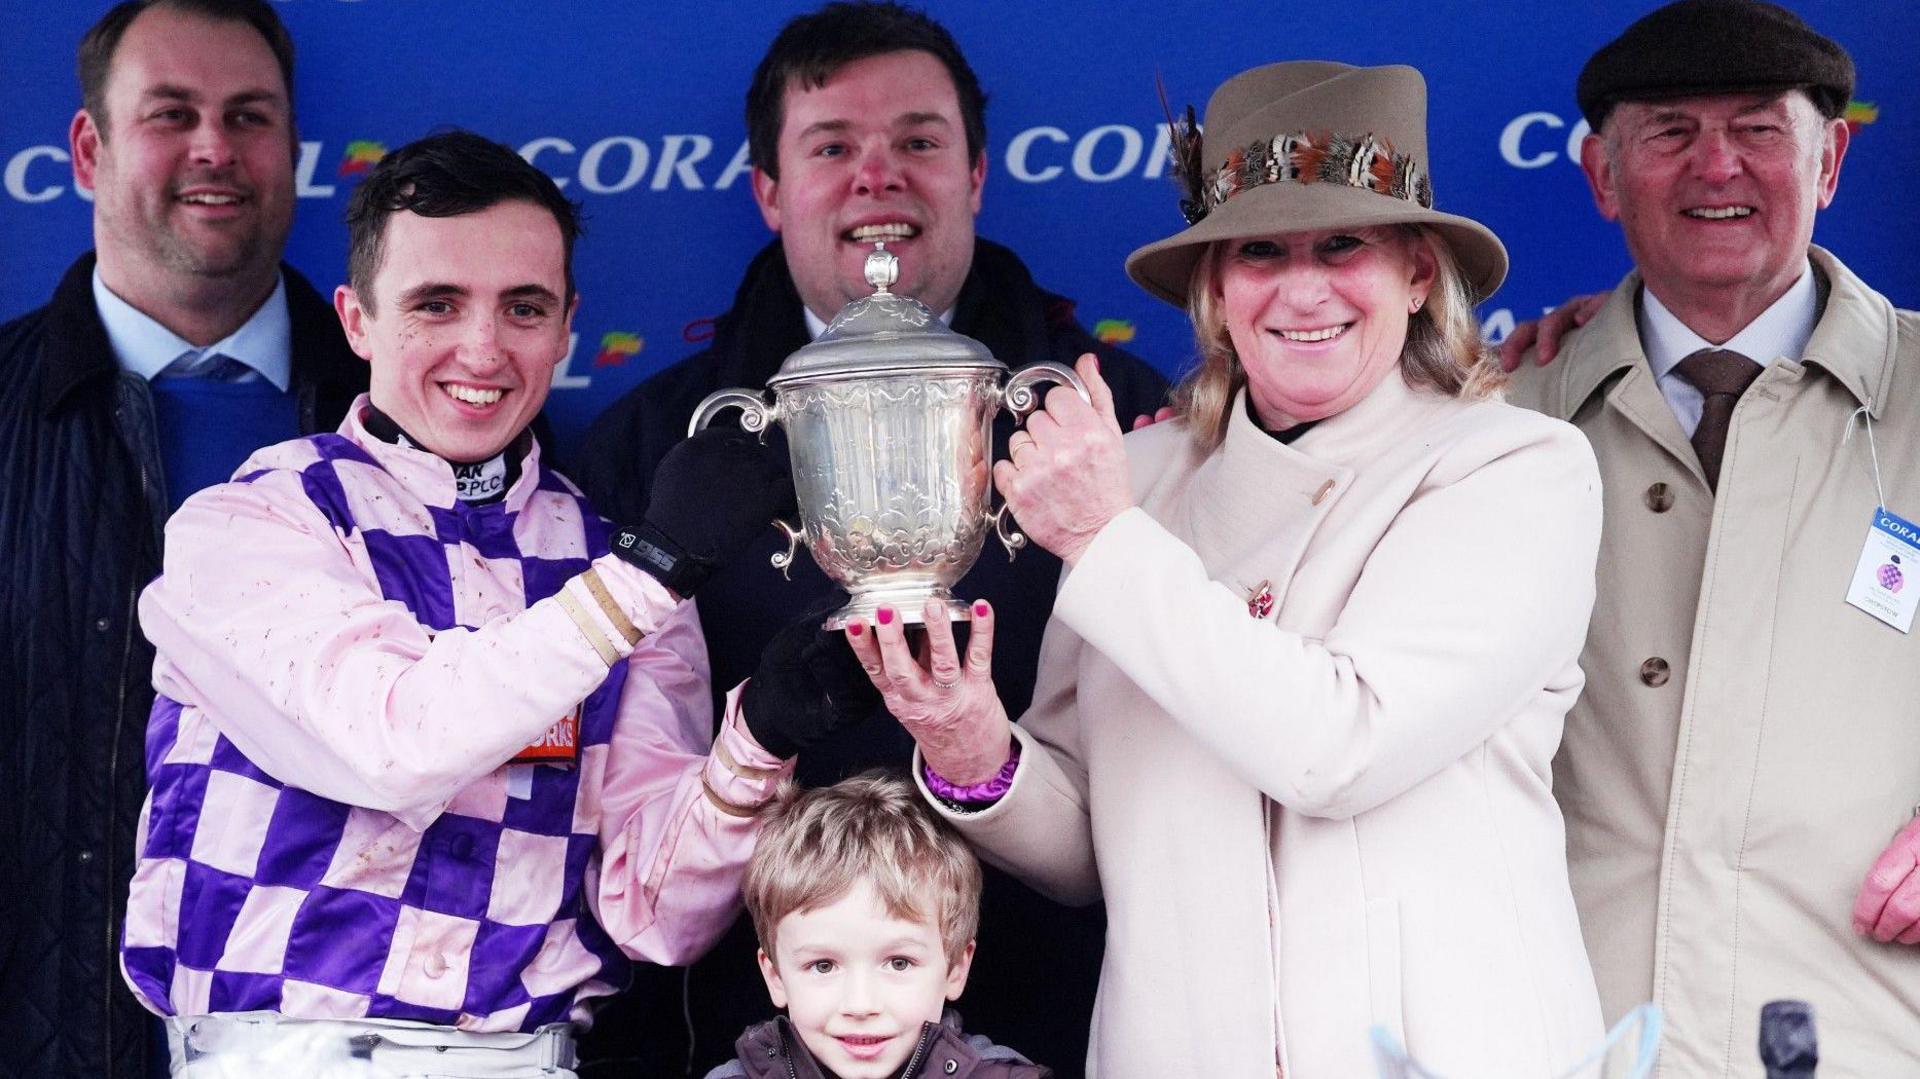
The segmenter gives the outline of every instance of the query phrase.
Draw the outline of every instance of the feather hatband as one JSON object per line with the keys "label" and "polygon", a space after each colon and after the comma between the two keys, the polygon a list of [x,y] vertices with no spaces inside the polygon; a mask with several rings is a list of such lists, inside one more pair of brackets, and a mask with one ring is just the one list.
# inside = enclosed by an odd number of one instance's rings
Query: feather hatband
{"label": "feather hatband", "polygon": [[1326,183],[1352,187],[1411,202],[1431,210],[1434,196],[1428,175],[1410,155],[1396,153],[1388,142],[1370,133],[1362,136],[1322,131],[1286,133],[1232,150],[1223,166],[1206,175],[1197,186],[1202,205],[1198,214],[1188,213],[1190,223],[1196,223],[1205,213],[1241,192],[1265,184],[1289,182],[1306,184]]}

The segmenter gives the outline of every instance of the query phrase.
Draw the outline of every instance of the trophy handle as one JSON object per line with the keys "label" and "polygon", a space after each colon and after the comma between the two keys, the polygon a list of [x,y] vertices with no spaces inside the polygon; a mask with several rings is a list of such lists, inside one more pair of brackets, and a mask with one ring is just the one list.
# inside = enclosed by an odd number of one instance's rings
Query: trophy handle
{"label": "trophy handle", "polygon": [[1028,543],[1027,537],[1014,526],[1012,518],[1004,502],[989,512],[988,520],[993,527],[995,534],[1007,551],[1009,562],[1013,561],[1016,551]]}
{"label": "trophy handle", "polygon": [[[777,401],[770,403],[760,394],[740,389],[726,389],[708,395],[696,408],[690,420],[687,433],[689,438],[702,430],[717,416],[729,408],[738,408],[742,411],[741,426],[743,430],[758,434],[764,442],[766,426],[779,420]],[[771,556],[771,564],[782,571],[783,577],[790,580],[790,568],[804,532],[784,520],[775,518],[771,523],[788,537],[787,549]]]}
{"label": "trophy handle", "polygon": [[700,402],[690,420],[687,432],[689,438],[703,429],[717,416],[729,408],[738,408],[742,411],[741,426],[744,430],[763,436],[768,423],[779,421],[778,403],[769,403],[761,394],[739,389],[726,389],[711,394]]}
{"label": "trophy handle", "polygon": [[804,530],[793,525],[782,519],[776,518],[771,524],[785,534],[788,541],[786,550],[773,554],[770,559],[771,565],[781,571],[784,579],[790,580],[790,568],[795,558],[799,544],[804,535]]}
{"label": "trophy handle", "polygon": [[1051,361],[1040,361],[1022,367],[1010,376],[1001,391],[1004,404],[1019,420],[1023,420],[1040,405],[1040,397],[1033,389],[1038,384],[1053,383],[1069,386],[1085,401],[1091,404],[1090,393],[1075,371],[1065,365]]}
{"label": "trophy handle", "polygon": [[[1023,422],[1040,404],[1041,399],[1034,389],[1037,384],[1054,383],[1069,386],[1084,400],[1091,404],[1089,392],[1077,373],[1065,365],[1051,361],[1040,361],[1022,367],[1010,376],[1000,390],[1001,403],[1014,415],[1016,421]],[[1017,550],[1027,545],[1027,537],[1016,528],[1006,505],[1002,504],[989,512],[988,520],[1012,561]]]}

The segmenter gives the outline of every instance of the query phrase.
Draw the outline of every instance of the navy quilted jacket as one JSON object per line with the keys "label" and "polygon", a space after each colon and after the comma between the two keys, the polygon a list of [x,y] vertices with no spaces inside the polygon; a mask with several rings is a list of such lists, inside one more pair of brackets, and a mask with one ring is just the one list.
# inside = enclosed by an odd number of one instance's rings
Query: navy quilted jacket
{"label": "navy quilted jacket", "polygon": [[[119,372],[90,289],[94,258],[90,253],[71,266],[47,305],[0,327],[0,949],[0,1078],[61,1076],[146,1079],[150,1024],[119,976],[117,945],[132,866],[135,825],[144,794],[143,739],[151,701],[152,651],[139,633],[134,607],[138,592],[157,572],[166,499],[146,382]],[[283,265],[292,326],[294,383],[303,431],[332,430],[366,382],[366,366],[346,348],[330,304],[298,273]]]}

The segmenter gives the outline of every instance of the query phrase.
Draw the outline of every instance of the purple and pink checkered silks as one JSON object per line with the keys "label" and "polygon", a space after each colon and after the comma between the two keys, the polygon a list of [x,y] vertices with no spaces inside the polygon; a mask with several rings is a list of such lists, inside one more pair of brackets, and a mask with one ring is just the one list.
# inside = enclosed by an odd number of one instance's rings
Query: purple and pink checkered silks
{"label": "purple and pink checkered silks", "polygon": [[[283,783],[254,765],[199,707],[160,696],[148,732],[149,795],[123,945],[125,976],[152,1009],[169,1014],[269,1010],[310,1018],[371,1017],[415,1020],[476,1030],[528,1030],[580,1015],[579,1002],[609,992],[628,977],[628,960],[590,914],[587,894],[600,874],[601,787],[608,782],[609,746],[628,668],[618,663],[582,705],[578,767],[531,765],[502,768],[466,786],[422,832],[387,813],[342,804]],[[428,505],[374,455],[390,449],[326,434],[275,448],[278,466],[242,480],[305,495],[384,598],[404,604],[429,631],[472,628],[551,596],[607,549],[607,527],[563,479],[541,467],[503,503]]]}

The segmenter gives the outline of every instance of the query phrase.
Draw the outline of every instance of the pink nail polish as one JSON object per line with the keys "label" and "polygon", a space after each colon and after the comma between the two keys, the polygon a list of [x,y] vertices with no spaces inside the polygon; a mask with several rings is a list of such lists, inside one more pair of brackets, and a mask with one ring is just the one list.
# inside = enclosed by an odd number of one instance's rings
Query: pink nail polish
{"label": "pink nail polish", "polygon": [[883,606],[878,609],[876,613],[876,619],[880,625],[888,625],[892,623],[894,615],[893,609]]}
{"label": "pink nail polish", "polygon": [[989,612],[988,604],[984,601],[976,601],[973,608],[973,613],[976,618],[983,618],[988,616]]}
{"label": "pink nail polish", "polygon": [[860,637],[864,631],[864,627],[862,623],[858,621],[849,622],[846,628],[848,635],[854,637]]}

